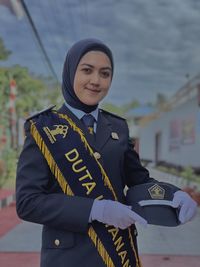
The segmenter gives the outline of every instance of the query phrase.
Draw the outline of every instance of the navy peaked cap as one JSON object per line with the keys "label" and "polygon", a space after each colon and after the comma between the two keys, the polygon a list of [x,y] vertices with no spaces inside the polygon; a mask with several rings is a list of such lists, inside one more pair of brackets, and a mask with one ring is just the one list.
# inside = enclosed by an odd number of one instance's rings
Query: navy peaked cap
{"label": "navy peaked cap", "polygon": [[165,226],[177,226],[181,223],[178,219],[179,209],[173,207],[172,202],[174,195],[178,188],[172,185],[166,183],[158,182],[154,183],[150,182],[152,183],[147,183],[134,186],[128,189],[126,197],[128,205],[131,205],[133,210],[141,216],[146,219],[149,224]]}

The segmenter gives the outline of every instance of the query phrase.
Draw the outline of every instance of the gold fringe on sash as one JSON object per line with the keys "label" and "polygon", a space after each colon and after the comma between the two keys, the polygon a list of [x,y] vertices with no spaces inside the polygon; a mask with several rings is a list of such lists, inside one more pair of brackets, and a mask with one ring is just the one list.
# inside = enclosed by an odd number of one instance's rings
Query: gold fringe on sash
{"label": "gold fringe on sash", "polygon": [[88,234],[98,251],[103,260],[107,267],[115,267],[115,266],[111,258],[107,252],[104,246],[101,241],[98,237],[92,226],[91,226],[88,231]]}
{"label": "gold fringe on sash", "polygon": [[56,178],[64,193],[70,196],[72,196],[74,195],[70,187],[67,182],[62,173],[58,167],[51,154],[49,150],[44,142],[41,137],[36,127],[33,122],[32,120],[31,122],[31,127],[30,131],[37,144],[45,158],[52,172]]}
{"label": "gold fringe on sash", "polygon": [[133,249],[136,261],[136,267],[142,267],[140,260],[135,249],[135,248],[132,235],[131,232],[131,228],[129,227],[128,229],[130,242],[132,249]]}
{"label": "gold fringe on sash", "polygon": [[[54,175],[63,191],[66,195],[73,196],[74,194],[71,189],[69,185],[63,175],[60,169],[59,169],[48,148],[44,142],[37,129],[34,122],[31,119],[31,127],[30,132],[37,144],[45,158],[46,159],[51,171]],[[100,239],[98,237],[95,231],[92,226],[90,226],[88,231],[88,235],[94,244],[99,254],[102,258],[107,267],[115,267],[114,263],[109,255]],[[80,136],[81,140],[84,144],[86,148],[90,153],[93,157],[94,152],[88,143],[81,129],[77,127],[75,123],[66,115],[62,114],[58,114],[60,117],[65,119],[69,123],[73,130],[77,132]],[[117,201],[117,197],[111,184],[109,179],[104,170],[102,166],[95,157],[94,157],[101,170],[102,175],[104,180],[104,184],[110,189],[114,197]],[[133,249],[136,261],[136,267],[142,267],[142,266],[136,252],[133,241],[131,233],[130,228],[128,229],[129,233],[129,237],[132,249]]]}

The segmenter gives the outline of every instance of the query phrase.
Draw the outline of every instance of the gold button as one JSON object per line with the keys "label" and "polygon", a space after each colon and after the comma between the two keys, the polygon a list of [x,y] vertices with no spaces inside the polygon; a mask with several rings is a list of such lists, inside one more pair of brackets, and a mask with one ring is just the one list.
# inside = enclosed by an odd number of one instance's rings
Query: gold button
{"label": "gold button", "polygon": [[97,160],[101,158],[101,157],[100,153],[96,152],[94,152],[94,156]]}
{"label": "gold button", "polygon": [[56,246],[59,246],[60,244],[60,240],[59,239],[55,239],[54,243],[55,243]]}

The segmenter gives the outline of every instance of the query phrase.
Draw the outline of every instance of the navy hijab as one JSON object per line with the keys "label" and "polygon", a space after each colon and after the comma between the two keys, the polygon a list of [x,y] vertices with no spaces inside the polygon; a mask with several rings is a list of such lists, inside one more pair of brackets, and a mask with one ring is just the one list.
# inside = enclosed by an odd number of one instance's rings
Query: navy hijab
{"label": "navy hijab", "polygon": [[87,52],[92,51],[101,51],[105,53],[108,57],[110,59],[112,70],[112,75],[113,73],[113,58],[111,50],[103,43],[99,40],[95,39],[83,39],[74,44],[70,49],[67,54],[66,57],[64,64],[62,78],[62,91],[65,101],[71,106],[77,109],[84,111],[84,112],[89,113],[97,108],[98,104],[90,106],[83,103],[79,100],[75,93],[73,88],[75,73],[78,65],[81,59]]}

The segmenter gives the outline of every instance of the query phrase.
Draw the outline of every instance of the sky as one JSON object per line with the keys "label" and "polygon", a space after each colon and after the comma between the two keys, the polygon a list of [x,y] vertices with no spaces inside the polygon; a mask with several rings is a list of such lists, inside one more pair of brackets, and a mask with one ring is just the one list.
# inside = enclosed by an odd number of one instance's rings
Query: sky
{"label": "sky", "polygon": [[[194,0],[123,0],[51,0],[24,0],[50,61],[59,80],[61,81],[63,63],[68,49],[74,42],[84,38],[91,37],[100,39],[110,47],[114,55],[114,76],[111,89],[105,101],[120,105],[135,99],[143,103],[155,101],[157,93],[163,93],[170,97],[177,91],[191,78],[200,73],[200,36],[199,32],[200,18],[200,1]],[[6,47],[13,52],[8,61],[0,63],[2,67],[17,64],[28,67],[34,74],[52,75],[26,16],[19,19],[0,1],[0,35],[3,39]]]}

